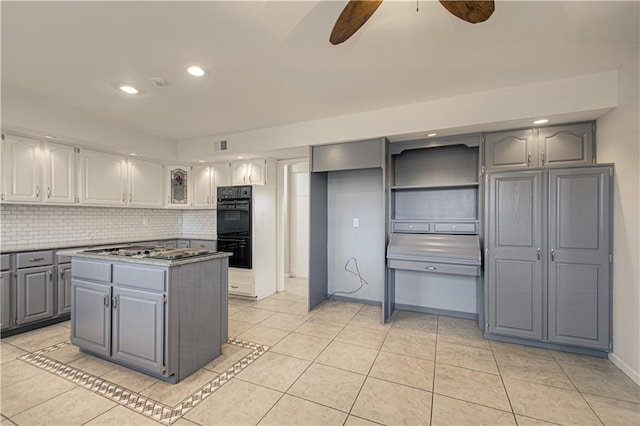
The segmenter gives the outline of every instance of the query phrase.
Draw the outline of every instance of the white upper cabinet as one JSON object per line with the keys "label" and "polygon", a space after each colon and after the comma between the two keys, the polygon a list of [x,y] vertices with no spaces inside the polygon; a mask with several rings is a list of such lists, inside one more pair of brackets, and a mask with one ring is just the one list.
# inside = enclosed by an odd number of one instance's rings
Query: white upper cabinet
{"label": "white upper cabinet", "polygon": [[104,153],[85,149],[80,149],[80,177],[81,175],[80,203],[98,205],[118,205],[122,206],[126,204],[127,174],[127,159],[123,156]]}
{"label": "white upper cabinet", "polygon": [[192,174],[192,169],[190,166],[180,165],[165,165],[165,201],[164,206],[170,208],[186,209],[191,208],[193,195],[191,193],[193,186],[191,182]]}
{"label": "white upper cabinet", "polygon": [[238,161],[229,163],[229,174],[231,177],[231,185],[266,185],[266,160],[262,159],[254,159],[256,160]]}
{"label": "white upper cabinet", "polygon": [[217,187],[229,185],[227,176],[229,167],[227,163],[206,165],[193,166],[193,181],[194,185],[193,198],[193,208],[215,208],[217,204]]}
{"label": "white upper cabinet", "polygon": [[194,184],[193,199],[193,207],[198,208],[210,208],[212,205],[212,192],[215,187],[213,167],[206,165],[201,165],[199,166],[194,166],[192,175]]}
{"label": "white upper cabinet", "polygon": [[2,134],[2,173],[3,181],[1,198],[5,201],[28,202],[39,202],[41,199],[41,178],[42,152],[41,143],[38,139],[33,139],[10,134]]}
{"label": "white upper cabinet", "polygon": [[44,142],[44,186],[43,201],[48,203],[65,204],[72,204],[76,202],[75,186],[76,178],[76,148],[72,146],[49,142]]}
{"label": "white upper cabinet", "polygon": [[162,164],[130,157],[128,160],[128,202],[130,206],[153,207],[161,207],[163,203],[163,169]]}

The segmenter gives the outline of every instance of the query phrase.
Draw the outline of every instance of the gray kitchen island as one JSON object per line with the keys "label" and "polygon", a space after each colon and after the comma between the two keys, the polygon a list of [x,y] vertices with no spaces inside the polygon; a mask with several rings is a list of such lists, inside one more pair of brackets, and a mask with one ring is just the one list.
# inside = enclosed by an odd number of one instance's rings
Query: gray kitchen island
{"label": "gray kitchen island", "polygon": [[64,253],[72,256],[71,342],[85,352],[172,383],[177,383],[221,355],[221,346],[228,340],[228,310],[227,306],[228,262],[229,253],[201,251],[190,255],[164,255],[160,252],[139,251],[135,254],[119,255],[117,249],[103,252],[77,251]]}

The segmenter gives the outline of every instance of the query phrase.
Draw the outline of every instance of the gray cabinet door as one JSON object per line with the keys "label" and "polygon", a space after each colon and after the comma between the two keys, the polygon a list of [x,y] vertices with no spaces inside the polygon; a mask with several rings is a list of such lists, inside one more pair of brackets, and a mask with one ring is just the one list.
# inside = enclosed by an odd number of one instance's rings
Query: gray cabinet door
{"label": "gray cabinet door", "polygon": [[108,357],[111,352],[111,286],[107,284],[100,284],[77,279],[72,279],[72,295],[71,340],[73,344],[85,349]]}
{"label": "gray cabinet door", "polygon": [[485,151],[485,166],[487,170],[506,170],[538,167],[538,147],[536,138],[532,129],[502,132],[490,133],[484,135]]}
{"label": "gray cabinet door", "polygon": [[590,165],[593,161],[593,123],[585,123],[572,125],[540,128],[538,137],[539,145],[540,166]]}
{"label": "gray cabinet door", "polygon": [[489,196],[487,210],[489,218],[487,238],[485,243],[489,251],[485,264],[486,283],[488,287],[488,309],[489,331],[494,334],[530,339],[540,340],[543,336],[543,311],[542,262],[539,254],[543,248],[543,219],[542,215],[543,171],[524,171],[517,173],[496,173],[490,175]]}
{"label": "gray cabinet door", "polygon": [[598,167],[551,171],[549,180],[550,186],[549,198],[550,202],[548,276],[548,338],[550,342],[607,350],[609,341],[610,273],[610,205],[611,201],[610,186],[610,167]]}
{"label": "gray cabinet door", "polygon": [[0,272],[0,329],[4,329],[8,328],[11,324],[11,292],[11,288],[12,274],[10,271]]}
{"label": "gray cabinet door", "polygon": [[71,264],[65,264],[61,265],[58,265],[57,270],[58,308],[58,314],[67,313],[71,311]]}
{"label": "gray cabinet door", "polygon": [[35,321],[46,319],[53,316],[54,312],[53,277],[52,278],[53,271],[51,266],[38,267],[18,270],[17,295],[17,325],[20,325]]}
{"label": "gray cabinet door", "polygon": [[163,373],[164,355],[164,335],[165,327],[163,293],[143,291],[114,287],[113,308],[113,343],[112,358],[155,372]]}

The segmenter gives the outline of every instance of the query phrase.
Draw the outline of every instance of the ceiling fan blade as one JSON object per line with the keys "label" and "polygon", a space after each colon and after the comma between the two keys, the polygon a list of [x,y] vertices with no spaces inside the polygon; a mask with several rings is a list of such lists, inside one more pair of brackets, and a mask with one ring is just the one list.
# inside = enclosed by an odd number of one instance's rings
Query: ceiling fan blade
{"label": "ceiling fan blade", "polygon": [[383,0],[350,0],[338,18],[331,33],[330,38],[331,44],[336,45],[345,41],[353,35],[373,14]]}
{"label": "ceiling fan blade", "polygon": [[463,20],[470,23],[477,23],[486,21],[492,14],[495,8],[494,1],[490,0],[467,1],[461,0],[440,0],[440,2],[450,13]]}

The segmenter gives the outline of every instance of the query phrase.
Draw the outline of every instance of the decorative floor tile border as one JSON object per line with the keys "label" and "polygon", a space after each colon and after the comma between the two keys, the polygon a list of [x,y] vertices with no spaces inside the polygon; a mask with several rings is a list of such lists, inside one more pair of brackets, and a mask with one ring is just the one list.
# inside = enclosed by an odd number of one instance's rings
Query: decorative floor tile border
{"label": "decorative floor tile border", "polygon": [[223,385],[266,352],[270,347],[233,338],[229,338],[227,343],[249,349],[252,351],[225,371],[215,377],[175,406],[172,407],[127,389],[121,386],[46,356],[46,354],[63,348],[70,345],[70,341],[61,342],[43,349],[22,355],[18,359],[50,372],[79,385],[91,391],[107,398],[136,412],[159,422],[169,425],[173,423],[190,411]]}

